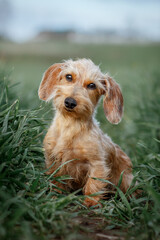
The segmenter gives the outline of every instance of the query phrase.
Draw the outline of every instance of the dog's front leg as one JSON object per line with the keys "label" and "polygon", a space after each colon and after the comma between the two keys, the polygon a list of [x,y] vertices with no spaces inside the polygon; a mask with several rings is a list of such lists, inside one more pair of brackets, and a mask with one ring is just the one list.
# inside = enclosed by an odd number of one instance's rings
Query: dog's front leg
{"label": "dog's front leg", "polygon": [[[99,180],[98,180],[92,178],[106,179],[108,175],[108,171],[106,166],[102,163],[99,162],[95,163],[93,164],[95,165],[91,165],[89,173],[89,176],[87,181],[83,189],[84,196],[85,195],[89,195],[97,193],[101,191],[106,187],[107,183],[104,182]],[[98,202],[102,196],[103,195],[95,195],[97,196],[93,196],[90,198],[87,197],[84,202],[84,204],[88,207],[90,207],[98,204]]]}

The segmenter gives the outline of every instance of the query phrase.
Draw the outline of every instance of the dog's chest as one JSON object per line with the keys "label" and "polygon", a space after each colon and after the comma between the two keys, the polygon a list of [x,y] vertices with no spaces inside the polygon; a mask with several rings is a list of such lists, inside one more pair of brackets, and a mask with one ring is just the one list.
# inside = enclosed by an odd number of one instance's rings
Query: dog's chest
{"label": "dog's chest", "polygon": [[63,139],[59,138],[54,148],[53,149],[53,153],[54,157],[62,163],[66,162],[67,161],[75,159],[80,160],[86,160],[90,157],[87,155],[90,155],[88,151],[88,147],[87,144],[80,143],[80,142],[74,139],[74,141],[71,137],[71,139]]}
{"label": "dog's chest", "polygon": [[62,134],[57,137],[56,143],[52,151],[53,154],[55,158],[56,159],[62,163],[63,163],[70,160],[76,159],[83,162],[84,161],[92,162],[96,160],[100,159],[103,154],[103,152],[101,144],[98,139],[98,138],[88,134],[89,135],[84,135],[80,133],[75,136],[66,136],[66,134]]}

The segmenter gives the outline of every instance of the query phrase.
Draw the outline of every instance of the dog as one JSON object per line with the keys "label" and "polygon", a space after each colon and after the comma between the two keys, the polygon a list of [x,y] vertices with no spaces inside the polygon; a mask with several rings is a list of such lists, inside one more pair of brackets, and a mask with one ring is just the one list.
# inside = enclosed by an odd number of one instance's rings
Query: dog
{"label": "dog", "polygon": [[[100,199],[103,198],[103,194],[97,194],[106,190],[109,185],[108,180],[114,185],[118,184],[121,174],[123,174],[120,188],[125,193],[130,186],[133,178],[132,171],[132,164],[130,158],[123,152],[119,146],[112,142],[111,138],[102,132],[94,116],[97,105],[102,95],[104,96],[103,105],[105,115],[109,122],[113,124],[118,124],[121,120],[123,113],[123,97],[119,85],[107,74],[103,74],[98,66],[97,66],[89,59],[79,59],[77,60],[68,60],[61,63],[57,63],[49,67],[44,74],[38,92],[39,98],[47,102],[52,100],[56,111],[53,121],[44,139],[45,160],[48,171],[47,174],[52,174],[58,168],[56,176],[70,175],[71,179],[66,180],[66,184],[53,182],[58,188],[69,191],[70,190],[82,189],[83,193],[86,197],[84,203],[88,207],[94,206],[98,204]],[[93,197],[89,197],[92,193]]]}

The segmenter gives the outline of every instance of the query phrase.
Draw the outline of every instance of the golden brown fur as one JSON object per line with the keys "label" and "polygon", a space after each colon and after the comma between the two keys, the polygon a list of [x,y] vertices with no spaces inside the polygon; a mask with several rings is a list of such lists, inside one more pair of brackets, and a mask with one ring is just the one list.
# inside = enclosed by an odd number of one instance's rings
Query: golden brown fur
{"label": "golden brown fur", "polygon": [[[96,193],[103,190],[107,187],[107,183],[97,180],[92,179],[95,178],[106,179],[117,185],[120,175],[124,171],[121,187],[122,191],[126,192],[132,181],[132,165],[129,158],[117,145],[113,143],[111,139],[100,130],[99,126],[94,117],[94,111],[101,96],[104,95],[104,111],[107,118],[111,123],[117,124],[121,119],[123,112],[123,98],[119,86],[111,77],[101,72],[98,66],[95,66],[91,60],[84,59],[80,59],[76,61],[69,60],[63,63],[52,65],[44,74],[39,90],[39,97],[43,100],[48,101],[52,99],[56,110],[56,114],[44,140],[44,147],[45,151],[46,167],[48,168],[55,163],[48,171],[49,175],[62,164],[70,160],[74,160],[64,165],[58,172],[56,176],[69,175],[74,179],[68,180],[66,185],[58,185],[60,188],[68,190],[73,189],[83,188],[84,195],[88,195]],[[85,204],[88,206],[96,205],[101,196],[94,197],[85,199]],[[72,108],[65,103],[68,97],[75,101],[77,105]],[[67,75],[69,74],[71,79],[68,80]]]}

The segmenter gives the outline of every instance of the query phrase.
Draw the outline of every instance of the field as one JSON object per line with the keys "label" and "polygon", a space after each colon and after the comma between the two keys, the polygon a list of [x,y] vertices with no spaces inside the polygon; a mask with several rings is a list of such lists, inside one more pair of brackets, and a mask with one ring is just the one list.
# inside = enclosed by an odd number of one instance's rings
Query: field
{"label": "field", "polygon": [[[0,239],[58,239],[76,240],[81,239],[135,239],[145,240],[160,239],[160,135],[160,44],[118,45],[79,44],[62,41],[38,42],[33,42],[22,44],[18,44],[7,42],[0,42],[0,86],[1,90],[0,101],[0,142],[1,146],[0,151]],[[135,177],[133,184],[138,180],[138,185],[132,188],[124,195],[118,187],[116,195],[106,200],[101,201],[103,207],[98,209],[88,209],[82,205],[84,197],[79,192],[59,194],[52,190],[48,177],[45,173],[42,141],[52,118],[51,104],[44,104],[38,99],[37,90],[44,71],[53,63],[60,62],[64,59],[81,57],[90,58],[105,72],[109,72],[121,86],[124,98],[125,111],[122,122],[115,127],[106,121],[101,103],[98,109],[97,117],[104,132],[108,133],[116,143],[120,145],[131,158],[133,163]],[[143,190],[138,199],[129,195],[138,188]],[[66,176],[60,179],[56,181],[63,181]]]}

